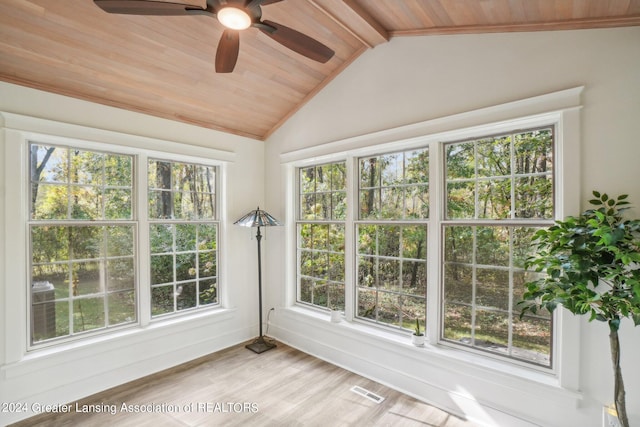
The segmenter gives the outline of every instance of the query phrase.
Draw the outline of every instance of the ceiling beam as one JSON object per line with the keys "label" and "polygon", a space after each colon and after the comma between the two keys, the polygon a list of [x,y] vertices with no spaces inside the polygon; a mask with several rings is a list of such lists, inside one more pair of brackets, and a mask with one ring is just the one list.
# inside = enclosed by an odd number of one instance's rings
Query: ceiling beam
{"label": "ceiling beam", "polygon": [[353,0],[309,0],[307,1],[322,11],[335,22],[350,33],[364,45],[371,48],[388,41],[390,37],[386,29],[364,9]]}
{"label": "ceiling beam", "polygon": [[419,29],[389,31],[390,37],[403,36],[438,35],[469,34],[491,33],[508,32],[525,32],[567,30],[622,27],[629,26],[640,26],[640,15],[634,15],[630,16],[621,16],[598,18],[588,18],[546,22],[524,23],[485,25],[473,25],[423,28]]}

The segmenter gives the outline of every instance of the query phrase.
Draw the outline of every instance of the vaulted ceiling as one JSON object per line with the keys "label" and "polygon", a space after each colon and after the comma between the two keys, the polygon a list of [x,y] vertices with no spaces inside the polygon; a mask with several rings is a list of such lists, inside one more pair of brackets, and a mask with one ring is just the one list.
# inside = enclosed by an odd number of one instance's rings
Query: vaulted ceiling
{"label": "vaulted ceiling", "polygon": [[[336,52],[327,63],[316,62],[290,50],[254,28],[245,29],[240,36],[240,53],[233,73],[217,74],[214,68],[216,49],[224,27],[212,16],[141,16],[109,14],[97,7],[92,0],[1,0],[0,5],[0,80],[257,139],[265,139],[362,53],[396,36],[499,32],[559,30],[640,25],[640,0],[285,0],[263,5],[263,18],[283,24],[318,40]],[[156,0],[199,4],[205,0]]]}

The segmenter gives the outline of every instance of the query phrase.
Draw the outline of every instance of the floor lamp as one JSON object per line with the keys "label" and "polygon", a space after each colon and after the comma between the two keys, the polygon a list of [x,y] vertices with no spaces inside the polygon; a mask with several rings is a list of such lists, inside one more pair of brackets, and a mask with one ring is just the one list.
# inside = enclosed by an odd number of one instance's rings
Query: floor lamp
{"label": "floor lamp", "polygon": [[258,207],[256,210],[253,210],[236,221],[234,224],[246,227],[257,227],[257,232],[256,236],[258,256],[258,282],[259,304],[259,337],[250,344],[246,345],[247,348],[259,354],[276,347],[275,343],[265,341],[262,329],[262,285],[261,262],[261,241],[262,237],[260,227],[275,226],[283,225],[271,215]]}

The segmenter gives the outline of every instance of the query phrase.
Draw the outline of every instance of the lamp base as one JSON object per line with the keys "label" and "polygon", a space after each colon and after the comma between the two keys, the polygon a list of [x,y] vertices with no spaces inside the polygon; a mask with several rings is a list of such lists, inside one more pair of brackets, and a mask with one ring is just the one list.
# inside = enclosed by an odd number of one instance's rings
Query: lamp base
{"label": "lamp base", "polygon": [[251,343],[245,346],[247,348],[258,354],[265,352],[276,347],[276,344],[265,341],[264,336],[260,336]]}

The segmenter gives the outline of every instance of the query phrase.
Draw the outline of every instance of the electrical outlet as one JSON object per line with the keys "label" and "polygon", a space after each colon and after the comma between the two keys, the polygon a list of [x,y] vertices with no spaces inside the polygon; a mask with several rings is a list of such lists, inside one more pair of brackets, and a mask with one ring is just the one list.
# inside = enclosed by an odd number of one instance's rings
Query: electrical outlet
{"label": "electrical outlet", "polygon": [[603,420],[602,427],[621,427],[617,414],[614,404],[609,406],[603,406]]}

